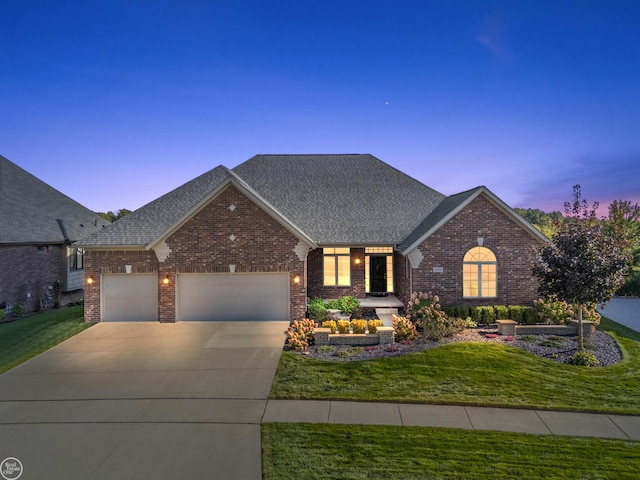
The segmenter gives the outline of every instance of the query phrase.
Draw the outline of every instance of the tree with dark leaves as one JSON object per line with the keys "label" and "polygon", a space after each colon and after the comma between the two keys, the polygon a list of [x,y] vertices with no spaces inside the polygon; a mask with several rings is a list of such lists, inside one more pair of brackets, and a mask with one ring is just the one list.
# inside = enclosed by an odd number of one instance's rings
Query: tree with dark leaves
{"label": "tree with dark leaves", "polygon": [[597,220],[595,214],[598,205],[589,206],[586,201],[580,199],[580,188],[578,184],[574,188],[574,201],[565,203],[565,220],[552,238],[552,242],[540,248],[532,271],[540,282],[539,293],[545,297],[553,295],[577,306],[579,325],[579,348],[584,351],[584,342],[582,328],[582,304],[592,303],[603,304],[609,301],[624,282],[624,274],[631,261],[631,256],[625,247],[625,243],[604,223]]}

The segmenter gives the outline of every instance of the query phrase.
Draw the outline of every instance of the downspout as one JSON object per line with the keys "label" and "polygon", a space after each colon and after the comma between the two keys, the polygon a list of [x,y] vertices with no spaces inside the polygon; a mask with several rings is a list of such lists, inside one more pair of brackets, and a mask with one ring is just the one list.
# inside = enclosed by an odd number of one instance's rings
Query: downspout
{"label": "downspout", "polygon": [[55,219],[59,227],[64,239],[64,245],[62,249],[62,265],[59,276],[58,276],[61,280],[61,289],[66,291],[68,287],[69,281],[69,249],[72,242],[69,236],[65,227],[62,219]]}

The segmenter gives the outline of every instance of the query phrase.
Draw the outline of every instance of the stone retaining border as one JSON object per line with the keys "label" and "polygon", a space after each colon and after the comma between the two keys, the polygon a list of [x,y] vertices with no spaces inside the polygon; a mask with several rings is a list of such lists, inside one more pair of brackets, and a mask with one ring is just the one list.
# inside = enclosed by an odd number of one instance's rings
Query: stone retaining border
{"label": "stone retaining border", "polygon": [[373,334],[331,334],[331,329],[327,328],[316,328],[314,332],[315,345],[349,345],[354,346],[377,345],[386,345],[394,343],[394,332],[393,327],[386,327],[382,326],[377,328],[377,333]]}
{"label": "stone retaining border", "polygon": [[[532,334],[549,335],[570,336],[574,336],[578,335],[579,322],[576,320],[571,320],[569,325],[518,325],[514,320],[497,320],[498,329],[498,333],[502,335],[509,336]],[[593,321],[583,321],[582,330],[583,328],[583,336],[587,339],[591,337],[594,327]]]}

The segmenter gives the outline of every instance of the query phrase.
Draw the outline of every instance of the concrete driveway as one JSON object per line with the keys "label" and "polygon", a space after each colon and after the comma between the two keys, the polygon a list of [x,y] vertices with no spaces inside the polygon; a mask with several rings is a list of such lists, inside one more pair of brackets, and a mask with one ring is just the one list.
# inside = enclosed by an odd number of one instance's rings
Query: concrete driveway
{"label": "concrete driveway", "polygon": [[603,309],[601,308],[598,309],[599,313],[612,320],[628,327],[640,333],[640,298],[630,297],[616,297],[609,302]]}
{"label": "concrete driveway", "polygon": [[143,478],[165,479],[192,478],[261,479],[260,424],[284,341],[288,322],[184,322],[173,324],[147,323],[100,323],[0,377],[0,461],[10,456],[19,459],[25,469],[21,479],[88,479]]}

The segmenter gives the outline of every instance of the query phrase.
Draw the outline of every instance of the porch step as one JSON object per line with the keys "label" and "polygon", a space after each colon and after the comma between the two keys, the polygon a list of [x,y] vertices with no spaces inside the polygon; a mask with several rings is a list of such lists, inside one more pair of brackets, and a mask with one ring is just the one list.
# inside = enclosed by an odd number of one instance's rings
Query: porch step
{"label": "porch step", "polygon": [[383,321],[383,326],[392,327],[393,325],[392,315],[398,315],[398,308],[376,308],[375,311],[378,318]]}

